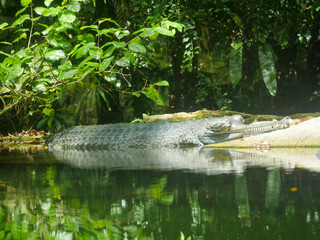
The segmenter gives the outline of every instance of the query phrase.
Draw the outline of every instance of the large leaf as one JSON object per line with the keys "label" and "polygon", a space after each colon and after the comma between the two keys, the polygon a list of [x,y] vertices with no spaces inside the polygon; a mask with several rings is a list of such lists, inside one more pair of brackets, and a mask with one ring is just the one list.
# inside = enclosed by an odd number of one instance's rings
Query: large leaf
{"label": "large leaf", "polygon": [[53,1],[54,0],[45,0],[44,3],[47,7],[49,7]]}
{"label": "large leaf", "polygon": [[64,11],[60,17],[59,20],[61,22],[71,23],[75,21],[76,17],[75,13],[71,11]]}
{"label": "large leaf", "polygon": [[5,23],[0,24],[0,30],[5,27],[8,26],[8,23],[4,22]]}
{"label": "large leaf", "polygon": [[146,90],[147,91],[142,91],[143,94],[150,99],[154,101],[157,105],[164,106],[164,103],[160,96],[159,92],[153,87],[151,87]]}
{"label": "large leaf", "polygon": [[276,95],[277,86],[276,75],[276,70],[274,61],[273,57],[273,53],[269,45],[265,44],[260,46],[259,46],[258,50],[260,66],[264,82],[269,92],[272,96]]}
{"label": "large leaf", "polygon": [[99,67],[99,72],[105,71],[104,70],[108,67],[109,67],[110,64],[114,58],[114,56],[111,56],[111,57],[104,59],[101,63]]}
{"label": "large leaf", "polygon": [[25,21],[29,19],[30,19],[30,18],[29,14],[25,14],[23,15],[13,22],[12,27],[16,27],[15,26],[23,24],[24,22]]}
{"label": "large leaf", "polygon": [[75,1],[71,1],[73,2],[68,3],[66,7],[67,9],[73,12],[75,12],[75,13],[80,11],[81,10],[81,6],[79,2]]}
{"label": "large leaf", "polygon": [[87,54],[92,47],[96,45],[95,44],[94,42],[90,42],[86,44],[80,48],[79,49],[76,55],[76,59],[78,59],[82,57]]}
{"label": "large leaf", "polygon": [[45,56],[46,56],[47,59],[55,61],[56,60],[58,60],[66,57],[65,52],[61,50],[50,50],[52,51],[48,51]]}
{"label": "large leaf", "polygon": [[24,7],[28,6],[31,2],[33,0],[21,0],[21,5]]}
{"label": "large leaf", "polygon": [[155,30],[155,31],[163,35],[168,36],[174,36],[174,34],[171,30],[161,27],[157,27],[153,29]]}
{"label": "large leaf", "polygon": [[119,59],[116,63],[118,66],[122,67],[126,67],[130,65],[130,59],[126,57],[123,57]]}
{"label": "large leaf", "polygon": [[131,42],[128,46],[131,51],[136,52],[142,53],[146,53],[146,49],[143,45],[133,42]]}
{"label": "large leaf", "polygon": [[242,76],[242,42],[238,43],[234,42],[231,49],[229,59],[229,75],[233,86],[235,87],[238,83]]}

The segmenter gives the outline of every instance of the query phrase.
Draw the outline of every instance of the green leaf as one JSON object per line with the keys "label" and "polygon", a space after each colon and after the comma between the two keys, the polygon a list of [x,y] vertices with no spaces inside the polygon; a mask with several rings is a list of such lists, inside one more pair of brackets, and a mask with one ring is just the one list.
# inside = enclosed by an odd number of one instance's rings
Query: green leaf
{"label": "green leaf", "polygon": [[54,0],[45,0],[44,3],[47,7],[49,7],[53,1]]}
{"label": "green leaf", "polygon": [[99,25],[106,21],[110,22],[114,24],[118,27],[120,28],[120,25],[115,21],[110,18],[101,18],[99,21]]}
{"label": "green leaf", "polygon": [[44,118],[38,122],[37,127],[37,129],[40,129],[41,128],[48,122],[49,118],[50,117],[46,117]]}
{"label": "green leaf", "polygon": [[130,64],[134,64],[136,59],[135,58],[129,51],[125,51],[124,54],[130,61],[132,63]]}
{"label": "green leaf", "polygon": [[103,59],[104,58],[111,56],[114,51],[116,48],[115,46],[110,46],[104,53]]}
{"label": "green leaf", "polygon": [[26,10],[28,6],[25,7],[16,12],[15,17],[16,17]]}
{"label": "green leaf", "polygon": [[0,30],[9,25],[7,24],[9,23],[3,22],[5,23],[0,24]]}
{"label": "green leaf", "polygon": [[12,45],[12,43],[3,41],[1,42],[0,43],[1,44]]}
{"label": "green leaf", "polygon": [[65,72],[62,73],[60,77],[60,80],[72,79],[77,73],[78,75],[79,70],[78,72],[78,69],[72,69],[72,70]]}
{"label": "green leaf", "polygon": [[29,19],[30,19],[30,18],[29,14],[25,14],[25,15],[20,16],[18,19],[13,22],[12,27],[16,27],[15,26],[23,24],[23,22]]}
{"label": "green leaf", "polygon": [[70,11],[64,11],[59,19],[60,22],[64,22],[71,23],[75,21],[76,20],[76,16],[74,12]]}
{"label": "green leaf", "polygon": [[103,72],[106,68],[108,68],[110,64],[114,58],[114,56],[111,56],[111,57],[104,59],[101,63],[99,67],[99,72]]}
{"label": "green leaf", "polygon": [[78,50],[76,55],[76,59],[78,59],[86,55],[93,46],[95,46],[95,43],[94,42],[90,42],[84,45],[80,48]]}
{"label": "green leaf", "polygon": [[123,67],[128,67],[130,65],[130,61],[129,58],[125,57],[123,57],[119,59],[116,63],[118,66]]}
{"label": "green leaf", "polygon": [[166,81],[164,80],[159,82],[153,83],[153,85],[160,86],[169,86],[169,85],[168,81]]}
{"label": "green leaf", "polygon": [[147,97],[152,100],[158,105],[163,106],[165,105],[163,101],[160,96],[159,92],[153,87],[151,87],[146,90],[148,91],[142,91],[143,94]]}
{"label": "green leaf", "polygon": [[53,51],[48,51],[45,55],[46,58],[50,60],[55,61],[66,57],[65,52],[61,50],[51,50]]}
{"label": "green leaf", "polygon": [[276,75],[276,70],[274,61],[273,57],[273,53],[270,46],[267,44],[263,44],[265,45],[259,46],[258,51],[260,65],[260,69],[261,69],[263,79],[268,90],[271,95],[274,96],[276,95],[277,86]]}
{"label": "green leaf", "polygon": [[128,46],[131,51],[136,52],[142,53],[146,53],[146,48],[144,46],[134,42],[130,42]]}
{"label": "green leaf", "polygon": [[145,28],[144,31],[139,35],[142,37],[150,37],[155,35],[155,30],[151,28]]}
{"label": "green leaf", "polygon": [[54,7],[46,9],[40,13],[42,14],[41,15],[48,17],[47,16],[55,17],[59,14],[62,9],[61,7]]}
{"label": "green leaf", "polygon": [[163,35],[168,36],[172,36],[170,37],[174,36],[173,32],[172,31],[162,27],[157,27],[153,29],[155,30],[155,31]]}
{"label": "green leaf", "polygon": [[231,49],[229,59],[229,74],[233,87],[235,87],[238,83],[242,76],[242,42],[236,43],[238,42],[234,42]]}
{"label": "green leaf", "polygon": [[47,8],[41,7],[37,7],[33,10],[39,15],[43,15],[42,14],[46,9],[47,11]]}
{"label": "green leaf", "polygon": [[170,20],[166,20],[161,23],[166,26],[170,26],[174,28],[178,29],[179,32],[183,32],[182,31],[183,26],[180,24],[176,22],[168,21]]}
{"label": "green leaf", "polygon": [[14,43],[20,41],[22,39],[27,39],[27,34],[26,33],[22,33],[19,37],[12,41],[14,42],[11,43]]}
{"label": "green leaf", "polygon": [[76,13],[80,11],[81,10],[81,6],[79,2],[75,1],[71,1],[73,2],[68,3],[66,6],[67,9],[71,11]]}
{"label": "green leaf", "polygon": [[28,6],[32,1],[33,0],[21,0],[21,5],[24,7]]}

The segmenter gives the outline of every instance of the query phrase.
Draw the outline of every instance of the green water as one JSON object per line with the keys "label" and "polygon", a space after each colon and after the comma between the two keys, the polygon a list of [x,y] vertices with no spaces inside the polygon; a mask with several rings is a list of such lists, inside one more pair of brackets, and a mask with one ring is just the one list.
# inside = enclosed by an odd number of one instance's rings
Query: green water
{"label": "green water", "polygon": [[319,219],[320,203],[320,174],[311,169],[305,170],[296,168],[286,160],[265,164],[260,160],[233,155],[228,152],[207,150],[201,153],[193,151],[169,153],[172,158],[166,157],[172,165],[159,163],[168,151],[162,153],[152,154],[152,159],[138,151],[130,153],[102,152],[74,152],[63,155],[45,151],[38,151],[34,153],[10,152],[4,151],[0,152],[0,239],[166,239],[170,240],[197,239],[320,239],[320,223]]}

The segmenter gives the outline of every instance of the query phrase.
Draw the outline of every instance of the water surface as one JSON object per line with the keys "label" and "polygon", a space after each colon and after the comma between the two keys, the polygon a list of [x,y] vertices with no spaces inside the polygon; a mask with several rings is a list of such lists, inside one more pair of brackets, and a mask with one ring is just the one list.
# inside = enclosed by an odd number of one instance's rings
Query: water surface
{"label": "water surface", "polygon": [[48,151],[44,150],[32,152],[12,151],[0,151],[0,239],[169,239],[310,239],[320,239],[319,213],[320,209],[319,167],[320,163],[319,154],[317,149],[294,151],[284,150],[276,152],[242,152],[206,149],[188,149],[166,150],[152,150],[109,151]]}

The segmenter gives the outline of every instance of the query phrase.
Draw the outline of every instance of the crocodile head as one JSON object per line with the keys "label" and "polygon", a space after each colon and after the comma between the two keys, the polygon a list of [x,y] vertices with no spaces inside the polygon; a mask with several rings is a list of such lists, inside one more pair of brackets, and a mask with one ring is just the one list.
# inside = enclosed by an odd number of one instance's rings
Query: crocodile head
{"label": "crocodile head", "polygon": [[224,141],[228,139],[228,135],[222,133],[229,132],[233,124],[240,124],[244,121],[241,115],[234,115],[234,116],[218,118],[208,118],[203,131],[199,133],[198,132],[198,137],[199,141],[205,145],[208,144],[212,144],[218,142]]}

